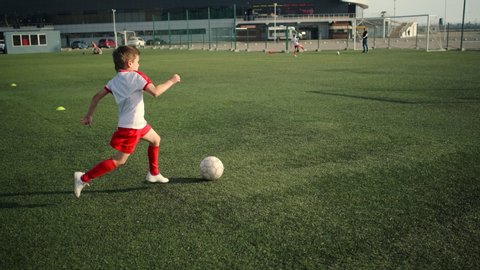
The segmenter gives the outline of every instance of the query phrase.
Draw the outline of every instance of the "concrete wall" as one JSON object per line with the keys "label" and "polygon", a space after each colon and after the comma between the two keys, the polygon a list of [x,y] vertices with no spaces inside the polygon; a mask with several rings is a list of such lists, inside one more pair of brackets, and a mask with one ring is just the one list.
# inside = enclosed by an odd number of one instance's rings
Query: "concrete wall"
{"label": "concrete wall", "polygon": [[41,30],[37,31],[26,31],[6,32],[4,33],[6,48],[8,54],[15,54],[36,53],[57,52],[61,52],[60,31],[46,30]]}

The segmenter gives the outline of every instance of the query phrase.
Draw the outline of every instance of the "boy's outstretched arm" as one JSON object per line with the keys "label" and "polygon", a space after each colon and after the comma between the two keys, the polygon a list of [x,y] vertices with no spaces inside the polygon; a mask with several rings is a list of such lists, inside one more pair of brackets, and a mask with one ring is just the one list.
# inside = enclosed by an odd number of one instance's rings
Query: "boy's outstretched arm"
{"label": "boy's outstretched arm", "polygon": [[86,115],[80,119],[80,121],[82,124],[91,126],[93,119],[93,115],[100,100],[104,97],[110,93],[104,88],[103,88],[94,95],[92,99],[88,110]]}
{"label": "boy's outstretched arm", "polygon": [[179,75],[177,74],[173,74],[172,77],[163,83],[156,86],[152,84],[149,84],[145,90],[147,92],[152,95],[152,96],[157,97],[162,94],[172,86],[177,83],[181,81],[181,79]]}

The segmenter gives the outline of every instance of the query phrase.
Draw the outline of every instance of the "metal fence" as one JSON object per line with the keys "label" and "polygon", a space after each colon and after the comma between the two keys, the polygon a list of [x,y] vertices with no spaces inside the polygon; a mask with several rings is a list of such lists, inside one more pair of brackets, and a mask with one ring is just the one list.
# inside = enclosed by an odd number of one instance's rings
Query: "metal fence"
{"label": "metal fence", "polygon": [[[212,29],[212,33],[210,37],[206,34],[193,37],[181,36],[164,36],[160,38],[167,41],[159,46],[153,46],[159,49],[180,49],[203,50],[255,51],[276,52],[287,52],[293,50],[289,40],[271,41],[252,40],[250,41],[238,41],[236,36],[234,36],[234,29],[230,28],[222,28],[220,29]],[[480,50],[480,29],[472,29],[464,32],[463,41],[461,43],[461,34],[460,30],[441,31],[440,43],[432,38],[428,41],[431,48],[433,47],[437,50],[460,50],[462,45],[464,50]],[[427,40],[426,36],[400,38],[388,37],[377,37],[373,36],[369,38],[369,47],[372,49],[406,49],[425,50],[427,45]],[[345,39],[314,39],[300,40],[300,43],[305,47],[306,51],[325,51],[330,50],[334,51],[355,50],[360,50],[362,46],[360,39],[350,37]],[[168,40],[172,41],[169,44]]]}
{"label": "metal fence", "polygon": [[[369,48],[374,49],[411,49],[431,51],[454,50],[480,50],[480,29],[470,29],[464,30],[462,39],[461,30],[440,24],[440,20],[435,16],[425,14],[419,15],[372,18],[359,18],[345,17],[347,23],[340,26],[342,35],[332,35],[332,29],[328,21],[323,21],[323,17],[313,17],[308,19],[321,19],[321,21],[300,20],[291,25],[287,24],[283,26],[287,32],[290,25],[300,32],[307,31],[301,42],[307,51],[313,51],[332,50],[336,51],[347,50],[356,50],[362,48],[361,39],[362,32],[366,29],[369,33]],[[180,49],[226,50],[243,51],[289,52],[293,49],[288,39],[273,41],[269,38],[267,33],[271,18],[266,18],[267,22],[256,26],[252,24],[236,25],[236,28],[230,27],[224,27],[208,28],[202,33],[193,34],[189,32],[176,35],[160,36],[165,42],[158,48]],[[284,37],[289,35],[284,33]]]}
{"label": "metal fence", "polygon": [[[206,13],[198,14],[187,11],[181,13],[184,17],[173,19],[168,12],[164,17],[152,16],[152,21],[126,22],[117,22],[117,29],[123,29],[127,32],[135,32],[137,36],[143,37],[153,48],[168,49],[186,49],[287,52],[292,50],[289,39],[273,41],[270,35],[270,29],[280,27],[284,37],[289,36],[286,31],[292,28],[304,34],[300,41],[307,51],[339,50],[355,50],[363,48],[360,42],[361,34],[366,28],[369,32],[369,47],[373,49],[414,49],[431,51],[449,49],[480,50],[480,29],[468,29],[464,31],[462,41],[462,35],[459,29],[442,25],[437,17],[429,15],[420,15],[372,18],[356,18],[350,14],[330,14],[302,16],[272,16],[258,17],[254,20],[246,20],[241,17],[234,17],[223,19],[212,19],[209,8]],[[111,38],[112,23],[104,24],[61,25],[54,26],[62,33],[62,44],[65,48],[71,41],[80,40],[89,43],[96,41],[100,38]],[[223,13],[233,13],[231,8]]]}

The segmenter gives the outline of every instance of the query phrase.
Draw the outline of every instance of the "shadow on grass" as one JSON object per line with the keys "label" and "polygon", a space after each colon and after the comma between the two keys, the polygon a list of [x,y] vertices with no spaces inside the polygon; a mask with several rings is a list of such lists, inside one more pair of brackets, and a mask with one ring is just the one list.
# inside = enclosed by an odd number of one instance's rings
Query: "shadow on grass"
{"label": "shadow on grass", "polygon": [[23,208],[30,208],[47,207],[53,205],[51,204],[23,204],[8,202],[0,202],[0,209],[4,209]]}
{"label": "shadow on grass", "polygon": [[[125,193],[129,192],[145,190],[149,189],[149,186],[157,185],[182,184],[187,184],[204,183],[209,181],[198,178],[170,178],[170,182],[166,184],[154,183],[147,183],[148,186],[136,187],[127,188],[119,189],[95,190],[89,190],[88,187],[81,193],[98,193],[100,194],[105,193],[109,194],[120,193]],[[64,194],[73,195],[73,189],[67,191],[63,190],[59,191],[42,191],[34,192],[36,191],[26,192],[18,192],[4,193],[0,193],[0,197],[30,196],[45,195],[62,195]],[[1,204],[0,208],[9,208],[2,205]],[[46,204],[42,206],[47,206]]]}
{"label": "shadow on grass", "polygon": [[[4,197],[25,196],[46,195],[56,195],[69,194],[73,195],[73,188],[72,190],[66,191],[50,191],[28,192],[20,192],[4,193],[0,193],[0,197]],[[84,190],[83,193],[122,193],[148,189],[148,187],[134,187],[130,188],[121,189],[99,190]]]}
{"label": "shadow on grass", "polygon": [[[325,95],[345,97],[352,98],[377,101],[393,103],[404,104],[453,104],[457,103],[460,104],[475,103],[479,103],[476,98],[469,99],[463,98],[457,98],[462,100],[464,101],[414,101],[395,99],[364,96],[345,94],[340,93],[336,93],[317,91],[305,91],[308,93],[312,93]],[[467,100],[471,100],[472,101],[467,101]]]}
{"label": "shadow on grass", "polygon": [[170,178],[170,180],[168,184],[189,184],[204,183],[209,181],[199,178]]}

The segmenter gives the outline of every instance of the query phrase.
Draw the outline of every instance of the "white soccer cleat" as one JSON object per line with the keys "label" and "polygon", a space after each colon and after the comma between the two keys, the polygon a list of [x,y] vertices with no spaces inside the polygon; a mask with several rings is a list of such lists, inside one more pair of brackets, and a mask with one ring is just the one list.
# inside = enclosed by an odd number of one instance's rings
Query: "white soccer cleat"
{"label": "white soccer cleat", "polygon": [[158,183],[156,182],[163,183],[168,183],[169,181],[169,179],[164,177],[159,173],[159,174],[154,176],[149,172],[146,177],[146,181],[150,183]]}
{"label": "white soccer cleat", "polygon": [[84,187],[89,185],[88,183],[84,183],[81,179],[81,176],[85,173],[81,172],[75,172],[74,175],[73,185],[74,191],[74,195],[78,198],[80,197],[81,191],[82,191]]}

